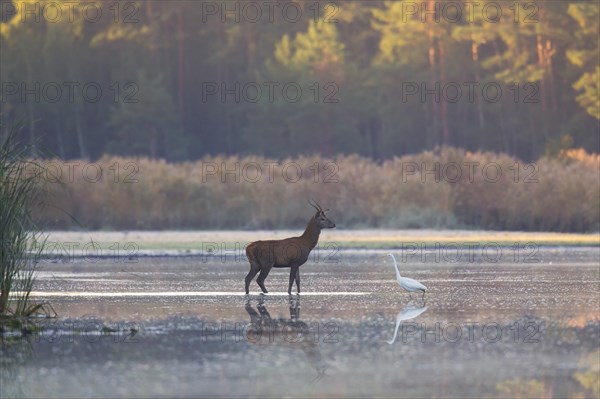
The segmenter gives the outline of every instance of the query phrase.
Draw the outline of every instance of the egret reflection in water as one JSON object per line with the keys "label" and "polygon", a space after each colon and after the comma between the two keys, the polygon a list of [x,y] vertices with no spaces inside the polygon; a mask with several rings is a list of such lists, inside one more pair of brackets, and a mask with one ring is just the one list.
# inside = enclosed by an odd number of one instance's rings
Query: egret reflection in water
{"label": "egret reflection in water", "polygon": [[396,322],[394,334],[392,339],[386,342],[390,345],[394,343],[396,338],[399,327],[402,321],[409,320],[415,318],[423,313],[427,310],[427,306],[423,305],[419,306],[411,301],[397,314],[396,318]]}

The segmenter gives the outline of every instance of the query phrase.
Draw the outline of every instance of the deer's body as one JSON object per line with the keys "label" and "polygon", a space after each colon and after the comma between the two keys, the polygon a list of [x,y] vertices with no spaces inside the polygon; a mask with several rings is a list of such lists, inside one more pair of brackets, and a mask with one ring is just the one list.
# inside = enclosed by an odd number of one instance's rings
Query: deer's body
{"label": "deer's body", "polygon": [[320,234],[322,228],[334,228],[336,225],[325,216],[325,212],[319,207],[314,205],[318,212],[311,218],[304,232],[301,236],[288,238],[280,240],[257,241],[248,245],[246,249],[246,254],[250,263],[250,270],[245,279],[245,286],[246,294],[249,294],[249,286],[254,277],[260,272],[257,282],[264,294],[268,292],[264,285],[264,281],[273,267],[281,268],[291,267],[288,292],[291,295],[292,284],[296,281],[297,290],[300,294],[300,284],[299,267],[306,262],[313,248],[317,245]]}

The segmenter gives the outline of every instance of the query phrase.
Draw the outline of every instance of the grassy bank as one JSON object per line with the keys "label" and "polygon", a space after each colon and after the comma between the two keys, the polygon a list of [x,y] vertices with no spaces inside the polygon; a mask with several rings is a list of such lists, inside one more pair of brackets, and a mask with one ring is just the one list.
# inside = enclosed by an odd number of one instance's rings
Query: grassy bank
{"label": "grassy bank", "polygon": [[571,150],[551,159],[546,157],[530,164],[506,155],[484,152],[473,153],[446,147],[439,152],[429,152],[396,158],[380,163],[356,156],[341,156],[331,159],[312,157],[278,160],[255,157],[213,157],[194,162],[174,164],[143,158],[105,157],[94,163],[79,160],[68,163],[59,160],[47,161],[49,175],[44,179],[48,201],[69,212],[73,217],[51,207],[36,210],[35,219],[55,229],[75,229],[74,219],[90,230],[264,229],[303,228],[313,209],[305,201],[314,196],[325,208],[332,208],[331,216],[339,226],[347,228],[386,228],[390,229],[433,228],[530,231],[585,232],[598,231],[600,224],[600,156],[579,150]]}

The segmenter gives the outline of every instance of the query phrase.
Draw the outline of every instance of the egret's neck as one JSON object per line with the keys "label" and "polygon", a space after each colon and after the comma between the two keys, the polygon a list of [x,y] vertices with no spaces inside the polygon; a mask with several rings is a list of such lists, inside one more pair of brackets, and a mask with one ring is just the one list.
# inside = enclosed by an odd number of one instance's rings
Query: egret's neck
{"label": "egret's neck", "polygon": [[396,273],[398,279],[402,278],[401,277],[401,275],[398,268],[395,257],[393,256],[390,257],[392,258]]}

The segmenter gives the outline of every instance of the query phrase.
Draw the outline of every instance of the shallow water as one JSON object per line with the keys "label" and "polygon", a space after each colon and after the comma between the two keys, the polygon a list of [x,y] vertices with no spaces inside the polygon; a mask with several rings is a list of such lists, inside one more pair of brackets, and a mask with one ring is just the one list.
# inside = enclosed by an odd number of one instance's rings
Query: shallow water
{"label": "shallow water", "polygon": [[60,318],[41,321],[42,329],[23,338],[5,335],[2,350],[1,396],[52,397],[212,397],[216,396],[289,397],[301,396],[458,397],[549,397],[598,397],[600,345],[600,252],[598,248],[540,248],[531,260],[507,251],[498,259],[478,255],[451,263],[447,257],[398,258],[402,274],[425,283],[429,290],[424,300],[399,290],[392,265],[377,251],[341,251],[333,258],[313,259],[301,268],[302,295],[287,297],[288,269],[271,271],[265,286],[274,293],[262,297],[253,281],[249,300],[243,294],[243,279],[249,268],[245,260],[233,257],[141,257],[137,259],[76,259],[66,263],[43,262],[34,294],[37,300],[49,300]]}

